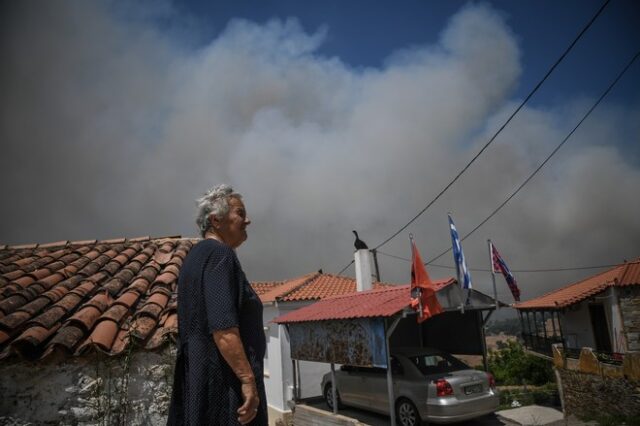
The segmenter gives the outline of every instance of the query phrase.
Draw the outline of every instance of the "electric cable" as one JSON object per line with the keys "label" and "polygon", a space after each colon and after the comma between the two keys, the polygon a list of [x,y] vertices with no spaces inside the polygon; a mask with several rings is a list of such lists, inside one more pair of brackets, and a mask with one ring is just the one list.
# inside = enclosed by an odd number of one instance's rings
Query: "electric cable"
{"label": "electric cable", "polygon": [[[580,126],[590,115],[593,111],[608,94],[632,65],[640,55],[640,49],[631,59],[617,76],[610,84],[597,100],[589,109],[582,118],[560,143],[554,149],[536,169],[522,182],[514,192],[510,195],[488,216],[469,232],[462,237],[460,241],[465,240],[488,221],[496,214],[537,174],[568,140]],[[429,260],[424,264],[430,264],[453,249],[450,247],[438,255]]]}
{"label": "electric cable", "polygon": [[416,220],[442,196],[466,171],[489,146],[529,100],[538,90],[556,68],[563,60],[576,44],[579,40],[601,14],[606,7],[610,2],[610,0],[606,0],[597,12],[580,32],[573,41],[556,61],[541,80],[536,85],[533,89],[519,105],[514,112],[510,115],[506,121],[495,133],[489,140],[449,183],[416,215],[407,223],[385,240],[374,248],[376,250],[383,246],[402,232]]}
{"label": "electric cable", "polygon": [[[626,262],[623,263],[599,265],[557,268],[545,268],[523,269],[509,269],[513,273],[533,273],[556,272],[596,269],[611,268],[625,265],[634,262]],[[411,259],[386,253],[378,250],[379,254],[389,257],[408,262],[411,262]],[[451,266],[436,264],[429,264],[429,266],[455,270],[455,266]],[[470,271],[483,272],[491,272],[491,269],[481,268],[469,268]]]}

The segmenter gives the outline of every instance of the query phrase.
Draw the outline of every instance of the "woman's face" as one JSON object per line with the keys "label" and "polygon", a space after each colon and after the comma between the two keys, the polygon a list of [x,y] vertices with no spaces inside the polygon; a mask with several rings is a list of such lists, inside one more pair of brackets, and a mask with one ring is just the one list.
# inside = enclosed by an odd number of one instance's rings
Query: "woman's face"
{"label": "woman's face", "polygon": [[223,240],[227,244],[233,248],[235,248],[242,244],[247,238],[246,228],[251,222],[247,216],[244,204],[240,199],[233,197],[228,200],[229,207],[229,211],[226,216],[219,220],[214,218],[214,227],[217,233]]}

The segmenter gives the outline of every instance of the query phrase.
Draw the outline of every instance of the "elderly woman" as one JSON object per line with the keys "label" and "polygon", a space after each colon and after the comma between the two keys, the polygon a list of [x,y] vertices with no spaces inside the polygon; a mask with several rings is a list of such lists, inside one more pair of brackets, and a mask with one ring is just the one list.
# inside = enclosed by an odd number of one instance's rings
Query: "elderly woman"
{"label": "elderly woman", "polygon": [[172,397],[168,425],[232,425],[236,424],[267,425],[267,412],[263,376],[263,360],[266,346],[262,316],[262,304],[245,277],[234,250],[247,239],[246,228],[250,223],[240,194],[234,192],[230,186],[220,185],[213,188],[197,201],[199,211],[197,221],[203,240],[192,248],[183,263],[178,283],[179,340]]}

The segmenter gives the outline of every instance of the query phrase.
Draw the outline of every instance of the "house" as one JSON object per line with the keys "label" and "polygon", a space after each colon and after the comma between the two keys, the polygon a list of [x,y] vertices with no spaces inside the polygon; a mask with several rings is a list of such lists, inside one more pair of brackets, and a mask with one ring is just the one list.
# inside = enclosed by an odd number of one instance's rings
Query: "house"
{"label": "house", "polygon": [[[496,306],[495,300],[476,290],[470,290],[468,296],[463,294],[455,279],[434,281],[432,287],[443,311],[421,323],[416,322],[416,313],[411,306],[411,285],[401,285],[370,290],[328,298],[278,317],[273,321],[287,327],[287,335],[290,341],[291,357],[297,361],[304,360],[330,364],[333,373],[335,363],[367,367],[380,367],[386,369],[386,380],[389,385],[393,381],[391,370],[387,368],[390,362],[390,355],[396,348],[409,347],[433,347],[456,354],[481,355],[486,359],[486,350],[483,327]],[[391,424],[395,424],[393,386],[388,385],[387,389],[390,406]],[[337,414],[337,402],[334,395],[334,413]],[[318,425],[323,420],[317,419]]]}
{"label": "house", "polygon": [[[320,381],[323,374],[327,372],[329,367],[324,364],[309,362],[292,362],[289,350],[289,340],[283,326],[273,323],[273,319],[326,298],[355,293],[357,289],[356,279],[317,272],[289,280],[272,283],[254,283],[254,288],[271,288],[260,295],[264,310],[263,315],[267,338],[267,353],[265,361],[265,383],[270,412],[270,420],[289,416],[291,409],[288,402],[294,399],[293,389],[300,386],[300,382],[305,384],[299,397],[321,396]],[[391,287],[387,284],[373,283],[373,288]]]}
{"label": "house", "polygon": [[637,314],[640,310],[640,259],[632,262],[628,262],[536,298],[515,304],[520,316],[525,346],[535,353],[552,357],[552,344],[561,343],[565,350],[578,350],[586,346],[604,354],[623,354],[627,352],[640,351],[640,319]]}
{"label": "house", "polygon": [[[86,423],[164,424],[170,400],[177,331],[177,279],[183,260],[197,239],[171,237],[75,241],[0,247],[0,395],[0,415],[31,422]],[[265,363],[265,372],[270,415],[273,423],[289,411],[294,369],[280,326],[270,323],[273,318],[326,297],[357,291],[355,279],[314,272],[295,279],[277,282],[258,282],[251,284],[263,301],[268,348]],[[312,378],[325,372],[325,366],[299,362],[295,367],[297,378]],[[312,386],[306,389],[308,395],[315,391]]]}
{"label": "house", "polygon": [[640,396],[637,392],[640,382],[640,259],[617,266],[536,298],[518,303],[514,306],[521,319],[522,335],[526,348],[534,354],[554,361],[557,379],[562,392],[565,413],[586,417],[597,414],[640,416]]}

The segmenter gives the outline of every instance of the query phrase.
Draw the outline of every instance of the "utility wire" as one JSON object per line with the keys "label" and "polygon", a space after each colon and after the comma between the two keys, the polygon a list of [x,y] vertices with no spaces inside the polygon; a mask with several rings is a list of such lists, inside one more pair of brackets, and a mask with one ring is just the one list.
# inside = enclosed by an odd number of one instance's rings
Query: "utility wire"
{"label": "utility wire", "polygon": [[354,263],[354,260],[351,260],[341,271],[337,273],[337,275],[341,275],[346,269]]}
{"label": "utility wire", "polygon": [[[608,268],[622,266],[628,263],[608,264],[604,265],[586,266],[559,268],[550,268],[528,269],[509,269],[515,273],[528,273],[551,272],[573,271],[578,270],[584,270]],[[379,254],[400,260],[411,262],[411,259],[393,255],[378,250]],[[455,270],[455,266],[451,266],[435,264],[429,264],[429,266]],[[479,272],[491,272],[491,269],[477,268],[469,268],[469,270]]]}
{"label": "utility wire", "polygon": [[488,147],[511,121],[515,116],[538,90],[541,86],[572,49],[578,41],[591,26],[610,2],[610,0],[606,0],[597,12],[580,32],[574,40],[556,61],[544,76],[510,116],[506,121],[480,150],[446,186],[416,215],[407,223],[385,240],[374,248],[376,250],[383,246],[402,232],[416,220],[442,196],[466,171]]}
{"label": "utility wire", "polygon": [[[546,164],[559,150],[568,140],[580,126],[584,122],[618,82],[640,55],[640,49],[632,58],[597,100],[585,114],[582,118],[568,134],[554,149],[538,167],[519,185],[517,189],[502,202],[495,210],[468,233],[461,238],[461,241],[465,240],[488,221],[504,207]],[[452,250],[450,246],[448,249],[426,262],[426,264],[430,264]]]}

